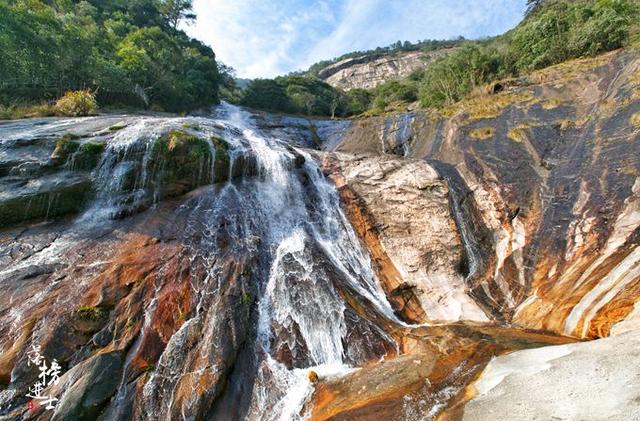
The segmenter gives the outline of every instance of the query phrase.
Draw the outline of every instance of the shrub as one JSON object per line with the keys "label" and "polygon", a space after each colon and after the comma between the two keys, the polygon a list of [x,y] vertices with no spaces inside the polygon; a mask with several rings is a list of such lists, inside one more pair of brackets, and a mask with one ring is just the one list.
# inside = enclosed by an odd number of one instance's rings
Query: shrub
{"label": "shrub", "polygon": [[96,321],[100,320],[106,316],[106,311],[99,307],[85,306],[81,306],[77,311],[78,316],[83,320]]}
{"label": "shrub", "polygon": [[459,101],[475,88],[486,83],[500,73],[501,65],[496,53],[474,44],[467,44],[456,52],[442,59],[427,69],[424,75],[420,90],[420,103],[426,107],[439,107]]}
{"label": "shrub", "polygon": [[80,90],[76,91],[69,91],[65,93],[65,95],[56,102],[56,107],[61,114],[68,116],[86,116],[94,114],[97,109],[97,103],[94,94],[88,90]]}
{"label": "shrub", "polygon": [[347,108],[350,113],[355,114],[361,114],[367,111],[371,107],[372,97],[371,93],[366,90],[357,88],[351,90],[347,92],[348,104]]}
{"label": "shrub", "polygon": [[513,31],[512,37],[511,52],[515,59],[517,70],[524,71],[545,67],[572,58],[596,54],[622,47],[628,41],[631,24],[638,19],[638,9],[630,0],[597,0],[588,2],[584,1],[568,2],[542,2],[536,7],[535,12]]}

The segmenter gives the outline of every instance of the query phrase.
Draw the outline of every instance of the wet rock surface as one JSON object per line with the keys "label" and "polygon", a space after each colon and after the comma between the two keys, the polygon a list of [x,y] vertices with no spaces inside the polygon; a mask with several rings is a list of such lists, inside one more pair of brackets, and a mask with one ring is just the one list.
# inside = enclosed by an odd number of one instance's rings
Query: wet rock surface
{"label": "wet rock surface", "polygon": [[[599,57],[555,66],[514,82],[500,93],[472,98],[447,110],[454,115],[448,118],[418,112],[402,115],[372,118],[355,123],[340,143],[331,147],[334,151],[369,155],[390,154],[426,159],[447,182],[453,201],[451,208],[463,241],[468,264],[474,266],[466,283],[474,300],[496,319],[509,320],[521,326],[589,338],[606,335],[613,324],[623,319],[632,309],[638,285],[636,253],[638,220],[636,212],[640,164],[637,158],[638,130],[629,121],[640,105],[637,94],[640,62],[636,53],[618,51]],[[491,135],[483,139],[474,138],[473,130],[491,127]]]}
{"label": "wet rock surface", "polygon": [[[82,119],[41,119],[0,124],[0,206],[5,223],[0,230],[0,414],[7,419],[191,419],[195,420],[358,419],[491,419],[492,408],[510,414],[533,385],[554,393],[553,404],[563,405],[611,383],[632,386],[633,343],[638,326],[640,190],[637,129],[639,60],[636,52],[622,51],[558,66],[506,84],[499,92],[469,99],[440,115],[418,112],[347,122],[252,114],[222,104],[213,116],[188,118],[111,116]],[[26,356],[36,343],[47,361],[56,360],[62,367],[60,383],[45,390],[60,399],[54,411],[37,404],[29,411],[27,394],[39,375]],[[547,362],[567,375],[562,381],[526,369],[538,366],[523,349],[538,348],[543,355],[548,345],[561,345],[572,352]],[[626,393],[618,413],[606,405],[601,409],[608,417],[636,415],[637,399]],[[585,378],[575,373],[603,355],[611,357]],[[489,389],[486,382],[514,362],[518,369]],[[610,341],[567,344],[610,334],[627,332]],[[540,412],[533,405],[528,413],[579,417],[554,409]],[[69,189],[83,198],[57,202]],[[46,195],[49,206],[24,209]],[[574,378],[583,388],[560,387]]]}
{"label": "wet rock surface", "polygon": [[[464,255],[462,241],[456,229],[454,218],[449,209],[449,195],[447,184],[441,180],[435,170],[424,161],[412,161],[381,157],[369,158],[356,158],[346,155],[335,154],[324,157],[325,170],[341,192],[347,209],[351,209],[351,219],[356,230],[365,241],[369,250],[378,250],[374,258],[380,271],[385,273],[379,276],[385,285],[387,296],[406,320],[417,322],[440,320],[489,320],[468,295],[464,281]],[[363,217],[356,222],[356,213]]]}

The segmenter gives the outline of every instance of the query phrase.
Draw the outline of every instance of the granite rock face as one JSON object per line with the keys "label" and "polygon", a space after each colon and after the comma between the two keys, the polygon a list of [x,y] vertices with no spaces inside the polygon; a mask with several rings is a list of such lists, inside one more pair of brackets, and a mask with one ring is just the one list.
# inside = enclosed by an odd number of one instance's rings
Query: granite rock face
{"label": "granite rock face", "polygon": [[639,393],[637,387],[640,370],[635,362],[639,359],[640,331],[634,331],[623,335],[582,343],[544,347],[536,349],[519,351],[498,357],[490,362],[477,382],[470,388],[475,397],[466,405],[462,419],[466,421],[480,421],[502,419],[513,419],[515,413],[521,420],[546,419],[588,420],[593,421],[606,419],[615,420],[631,420],[640,418]]}
{"label": "granite rock face", "polygon": [[320,71],[318,76],[332,86],[346,90],[357,88],[366,89],[373,88],[389,80],[400,79],[409,75],[416,70],[422,69],[450,52],[450,48],[427,53],[419,52],[402,52],[395,55],[386,55],[380,56],[372,55],[346,59],[328,66]]}
{"label": "granite rock face", "polygon": [[[640,290],[638,238],[640,219],[638,210],[640,129],[632,122],[640,107],[640,60],[636,53],[619,51],[596,58],[567,63],[534,73],[526,78],[509,82],[501,93],[472,98],[447,110],[451,118],[418,112],[385,117],[375,117],[353,124],[341,142],[331,148],[337,152],[372,155],[389,154],[425,160],[447,181],[452,201],[451,208],[463,241],[470,272],[465,282],[474,300],[496,320],[507,321],[526,328],[543,329],[581,338],[605,337],[613,325],[622,320],[632,311]],[[479,130],[491,134],[478,139]]]}
{"label": "granite rock face", "polygon": [[390,157],[355,158],[348,155],[336,154],[323,157],[325,170],[339,189],[352,223],[372,254],[378,267],[390,301],[396,304],[396,309],[404,318],[413,322],[470,320],[487,321],[487,317],[469,295],[464,282],[466,266],[462,241],[456,227],[454,218],[449,208],[449,191],[446,183],[429,164],[420,160],[406,160]]}

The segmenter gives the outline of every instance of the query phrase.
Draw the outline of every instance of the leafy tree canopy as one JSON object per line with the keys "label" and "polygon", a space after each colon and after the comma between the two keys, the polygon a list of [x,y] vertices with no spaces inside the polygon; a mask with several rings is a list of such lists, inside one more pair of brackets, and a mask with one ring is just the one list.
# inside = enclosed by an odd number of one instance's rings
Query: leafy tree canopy
{"label": "leafy tree canopy", "polygon": [[90,89],[96,92],[99,103],[154,107],[170,111],[184,111],[218,102],[219,76],[214,52],[208,47],[177,29],[180,22],[193,20],[192,1],[182,0],[0,0],[0,102],[33,101],[56,98],[67,90]]}

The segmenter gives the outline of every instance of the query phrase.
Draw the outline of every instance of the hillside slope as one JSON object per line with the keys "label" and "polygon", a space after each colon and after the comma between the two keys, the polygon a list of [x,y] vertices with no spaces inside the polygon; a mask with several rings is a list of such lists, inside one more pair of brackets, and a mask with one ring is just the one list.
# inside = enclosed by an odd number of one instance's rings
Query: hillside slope
{"label": "hillside slope", "polygon": [[441,49],[427,53],[419,51],[403,52],[392,55],[365,55],[360,57],[348,58],[326,67],[318,72],[318,77],[332,86],[346,91],[357,88],[364,89],[374,88],[387,81],[399,79],[409,76],[412,72],[425,68],[438,59],[449,53],[453,49]]}
{"label": "hillside slope", "polygon": [[[638,329],[637,303],[640,293],[640,52],[619,50],[596,58],[572,61],[534,73],[525,78],[503,82],[499,93],[475,96],[445,111],[445,115],[417,112],[369,118],[353,122],[340,141],[325,144],[333,152],[325,157],[325,170],[336,182],[354,227],[372,251],[389,297],[402,297],[400,308],[407,314],[425,317],[474,319],[474,313],[460,292],[466,292],[491,320],[501,325],[543,331],[587,340]],[[374,415],[405,420],[426,412],[435,399],[445,399],[445,419],[495,419],[496,413],[509,414],[521,406],[531,381],[549,394],[545,405],[528,402],[521,419],[533,419],[541,413],[573,419],[596,419],[607,414],[618,420],[640,412],[631,394],[618,395],[618,407],[608,406],[591,413],[586,409],[593,392],[605,388],[608,381],[633,388],[624,364],[635,364],[632,336],[624,336],[612,342],[577,344],[560,356],[554,348],[540,350],[541,362],[528,351],[516,352],[513,357],[498,357],[481,378],[486,383],[463,390],[450,382],[436,383],[430,373],[431,387],[424,391],[411,381],[402,386],[389,377],[390,366],[375,366],[336,383],[331,381],[318,389],[313,401],[315,419],[368,419]],[[567,372],[610,351],[614,342],[617,351],[594,373],[565,382],[546,371],[546,361],[564,357],[552,366]],[[446,183],[450,211],[460,237],[448,239],[446,228],[447,213],[432,208],[442,193],[440,183]],[[484,365],[481,351],[476,348],[474,356],[458,363],[441,361],[437,364],[458,364],[456,369],[466,373]],[[449,274],[443,284],[438,275],[447,266],[464,278],[462,286]],[[440,176],[429,181],[417,164],[426,161]],[[505,369],[515,370],[507,385],[493,390]],[[379,390],[360,400],[360,379],[367,379],[362,388]],[[379,160],[381,156],[398,156],[400,160],[394,166]],[[464,408],[465,400],[479,393],[478,400]],[[405,343],[405,352],[414,353],[416,344]],[[326,400],[328,396],[341,396],[340,403]],[[463,262],[456,264],[456,253],[463,253]],[[400,179],[398,168],[409,171]],[[395,404],[393,396],[405,396]],[[579,412],[568,412],[573,404]]]}

